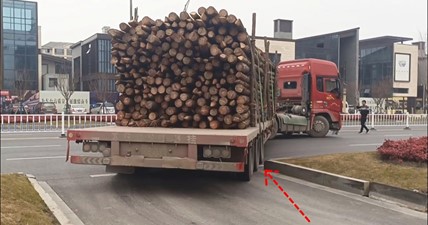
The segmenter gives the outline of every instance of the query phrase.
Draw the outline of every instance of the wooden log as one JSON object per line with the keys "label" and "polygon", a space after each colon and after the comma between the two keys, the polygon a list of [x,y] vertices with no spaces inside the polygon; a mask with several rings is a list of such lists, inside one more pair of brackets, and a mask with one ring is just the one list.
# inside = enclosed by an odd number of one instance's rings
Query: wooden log
{"label": "wooden log", "polygon": [[229,101],[226,97],[223,97],[219,99],[219,104],[222,106],[227,105]]}
{"label": "wooden log", "polygon": [[177,113],[177,108],[173,107],[168,107],[165,111],[167,115],[171,116]]}
{"label": "wooden log", "polygon": [[236,70],[245,74],[248,74],[250,72],[250,68],[247,64],[240,62],[238,64],[237,62],[235,69],[236,67]]}
{"label": "wooden log", "polygon": [[216,56],[220,55],[222,53],[218,46],[219,45],[214,44],[212,46],[211,44],[210,50],[210,54],[215,57]]}
{"label": "wooden log", "polygon": [[109,29],[108,32],[108,34],[114,38],[118,38],[118,39],[122,37],[125,33],[125,32],[115,29]]}
{"label": "wooden log", "polygon": [[235,15],[231,14],[229,14],[226,19],[227,19],[227,21],[228,23],[233,24],[235,23],[237,19]]}
{"label": "wooden log", "polygon": [[151,101],[147,101],[144,106],[145,108],[152,111],[157,109],[158,108],[158,104],[154,101],[153,101],[149,100]]}
{"label": "wooden log", "polygon": [[172,125],[173,125],[177,124],[178,120],[178,116],[176,115],[172,115],[169,120],[171,124]]}
{"label": "wooden log", "polygon": [[198,98],[197,101],[197,105],[200,107],[207,105],[205,104],[207,103],[205,98]]}
{"label": "wooden log", "polygon": [[158,117],[157,113],[153,112],[149,113],[149,114],[148,118],[153,121],[157,119]]}
{"label": "wooden log", "polygon": [[119,84],[115,86],[117,87],[116,88],[117,92],[122,93],[124,93],[126,89],[126,86],[123,84]]}
{"label": "wooden log", "polygon": [[215,120],[213,120],[209,122],[210,128],[212,129],[216,129],[220,128],[220,124],[219,121]]}
{"label": "wooden log", "polygon": [[238,124],[238,128],[240,129],[244,129],[248,128],[250,124],[250,120],[249,119],[244,121],[243,121]]}
{"label": "wooden log", "polygon": [[236,112],[240,114],[242,114],[248,111],[249,111],[249,106],[247,105],[242,104],[238,104],[236,107]]}
{"label": "wooden log", "polygon": [[219,111],[220,114],[224,116],[225,115],[229,114],[231,110],[230,110],[229,106],[223,105],[221,106],[220,106],[218,111]]}
{"label": "wooden log", "polygon": [[234,54],[231,54],[227,56],[227,61],[229,64],[233,64],[237,63],[238,59]]}
{"label": "wooden log", "polygon": [[207,127],[208,126],[206,121],[200,121],[199,124],[199,128],[202,129],[206,129]]}
{"label": "wooden log", "polygon": [[176,99],[174,102],[175,107],[180,108],[183,106],[183,101],[179,99]]}
{"label": "wooden log", "polygon": [[125,97],[123,101],[123,103],[125,106],[129,106],[133,104],[133,100],[129,97]]}
{"label": "wooden log", "polygon": [[250,95],[251,92],[250,92],[248,88],[247,88],[242,84],[237,84],[235,87],[235,91],[240,94],[246,95]]}
{"label": "wooden log", "polygon": [[156,35],[150,34],[146,40],[147,42],[153,45],[158,45],[162,42],[160,40]]}
{"label": "wooden log", "polygon": [[177,24],[180,20],[180,16],[178,16],[175,12],[171,12],[170,14],[169,12],[168,18],[167,16],[169,22],[177,22]]}
{"label": "wooden log", "polygon": [[202,106],[201,105],[200,114],[203,116],[208,116],[210,112],[210,107],[206,105]]}
{"label": "wooden log", "polygon": [[123,111],[125,107],[123,103],[121,102],[123,101],[118,101],[116,104],[116,110],[121,111]]}

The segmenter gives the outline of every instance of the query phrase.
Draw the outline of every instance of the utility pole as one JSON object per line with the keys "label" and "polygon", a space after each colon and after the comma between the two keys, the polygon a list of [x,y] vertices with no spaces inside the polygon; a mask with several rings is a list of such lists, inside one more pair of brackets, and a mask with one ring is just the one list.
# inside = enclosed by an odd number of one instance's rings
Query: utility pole
{"label": "utility pole", "polygon": [[133,7],[132,4],[133,6],[132,2],[133,4],[132,0],[130,0],[130,21],[134,20],[133,19]]}

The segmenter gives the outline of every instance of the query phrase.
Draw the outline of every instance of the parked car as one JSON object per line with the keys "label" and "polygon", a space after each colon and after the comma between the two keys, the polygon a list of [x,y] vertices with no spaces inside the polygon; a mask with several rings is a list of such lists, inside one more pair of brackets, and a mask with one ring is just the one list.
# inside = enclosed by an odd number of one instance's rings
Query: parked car
{"label": "parked car", "polygon": [[38,114],[56,114],[57,112],[56,106],[55,103],[51,102],[39,102],[35,107],[34,105],[33,113]]}
{"label": "parked car", "polygon": [[14,103],[12,106],[12,114],[27,114],[29,113],[29,109],[27,105],[22,105],[22,103]]}
{"label": "parked car", "polygon": [[71,114],[84,114],[88,113],[86,109],[83,105],[75,104],[71,104],[71,106],[70,110]]}
{"label": "parked car", "polygon": [[104,104],[101,102],[99,102],[92,106],[91,111],[90,109],[91,114],[114,114],[115,112],[115,108],[113,104],[109,102],[105,102]]}

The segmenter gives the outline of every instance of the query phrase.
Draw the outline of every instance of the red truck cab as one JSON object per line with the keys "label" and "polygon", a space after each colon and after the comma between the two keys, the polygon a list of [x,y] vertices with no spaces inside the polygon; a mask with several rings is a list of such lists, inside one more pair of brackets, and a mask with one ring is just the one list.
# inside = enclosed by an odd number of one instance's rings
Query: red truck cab
{"label": "red truck cab", "polygon": [[325,136],[329,130],[338,131],[341,127],[341,123],[340,114],[342,110],[341,88],[338,69],[336,65],[330,61],[315,59],[298,59],[300,60],[285,61],[278,64],[277,82],[279,93],[278,100],[278,108],[277,112],[280,118],[278,120],[279,132],[287,134],[298,132],[305,132],[312,136],[319,137]]}

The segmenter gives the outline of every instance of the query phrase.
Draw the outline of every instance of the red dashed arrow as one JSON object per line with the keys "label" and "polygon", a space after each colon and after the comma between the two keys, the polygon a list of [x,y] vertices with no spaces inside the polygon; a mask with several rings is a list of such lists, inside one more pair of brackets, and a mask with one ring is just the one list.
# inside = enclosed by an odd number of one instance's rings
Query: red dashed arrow
{"label": "red dashed arrow", "polygon": [[309,224],[310,220],[300,208],[289,195],[279,184],[273,177],[271,174],[272,172],[275,173],[279,173],[279,171],[277,170],[264,170],[265,184],[265,186],[268,186],[268,179],[271,179],[273,182],[284,195],[296,209],[305,219]]}

